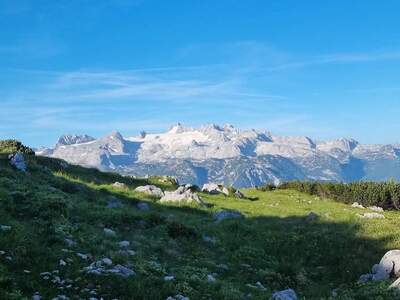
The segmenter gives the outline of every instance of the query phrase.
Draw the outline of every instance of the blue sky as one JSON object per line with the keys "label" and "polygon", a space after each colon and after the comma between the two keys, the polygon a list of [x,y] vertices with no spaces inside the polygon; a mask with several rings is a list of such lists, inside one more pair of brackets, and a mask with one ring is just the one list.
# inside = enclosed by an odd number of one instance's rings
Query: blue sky
{"label": "blue sky", "polygon": [[400,1],[290,1],[286,0],[274,1],[194,0],[190,1],[118,0],[109,1],[75,0],[46,1],[0,0],[0,138],[17,138],[32,146],[52,145],[62,133],[87,133],[97,137],[116,129],[128,136],[135,135],[142,130],[153,132],[166,130],[173,123],[180,122],[192,127],[205,123],[230,123],[240,128],[264,128],[277,134],[292,135],[306,135],[318,139],[353,137],[364,143],[400,143],[400,32]]}

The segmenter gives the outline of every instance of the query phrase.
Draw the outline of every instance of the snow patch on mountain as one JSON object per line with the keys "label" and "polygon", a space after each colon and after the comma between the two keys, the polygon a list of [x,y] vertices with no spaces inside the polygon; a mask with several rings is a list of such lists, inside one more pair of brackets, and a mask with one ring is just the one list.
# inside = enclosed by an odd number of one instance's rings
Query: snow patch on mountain
{"label": "snow patch on mountain", "polygon": [[229,124],[222,127],[214,124],[209,124],[196,128],[186,127],[179,123],[170,128],[167,132],[156,134],[142,133],[138,136],[125,138],[118,132],[96,139],[86,135],[66,135],[61,137],[53,149],[41,149],[39,154],[64,159],[71,163],[133,175],[173,175],[178,177],[181,182],[200,184],[208,182],[218,182],[242,187],[260,185],[270,181],[292,180],[297,179],[339,181],[348,181],[366,179],[386,179],[383,170],[390,169],[390,174],[400,178],[400,149],[398,145],[363,145],[352,139],[340,139],[329,141],[316,141],[308,137],[296,136],[276,136],[267,131],[247,130],[240,130]]}

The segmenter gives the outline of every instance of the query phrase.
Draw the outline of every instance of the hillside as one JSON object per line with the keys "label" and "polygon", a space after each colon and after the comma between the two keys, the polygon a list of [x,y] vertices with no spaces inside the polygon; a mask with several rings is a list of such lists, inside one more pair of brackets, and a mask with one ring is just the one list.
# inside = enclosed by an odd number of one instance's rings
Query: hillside
{"label": "hillside", "polygon": [[208,182],[216,182],[239,187],[251,187],[263,185],[267,182],[278,182],[290,180],[310,180],[350,182],[360,180],[371,180],[380,181],[392,178],[400,178],[400,145],[363,145],[352,139],[340,139],[329,141],[319,141],[303,136],[277,136],[267,131],[239,130],[230,125],[222,127],[212,124],[202,126],[198,128],[188,128],[180,124],[171,127],[167,132],[147,134],[143,131],[139,137],[124,137],[117,132],[96,139],[86,135],[67,135],[60,137],[54,148],[40,149],[40,155],[63,159],[71,163],[129,175],[143,176],[148,175],[172,175],[177,177],[180,182],[201,185]]}
{"label": "hillside", "polygon": [[[280,190],[265,192],[253,189],[243,190],[248,199],[198,193],[208,205],[184,204],[162,204],[153,197],[134,191],[135,187],[152,183],[166,190],[175,190],[176,186],[168,178],[154,177],[147,179],[136,179],[70,165],[61,160],[43,157],[26,156],[28,168],[26,174],[11,167],[6,155],[0,155],[0,299],[41,299],[52,299],[58,295],[58,299],[168,299],[184,299],[180,295],[194,299],[269,299],[274,291],[293,288],[301,299],[397,299],[393,292],[385,290],[390,282],[357,283],[359,275],[370,272],[372,265],[378,262],[387,250],[400,248],[400,213],[393,211],[384,212],[385,219],[360,219],[357,215],[361,210],[347,205],[289,190]],[[215,222],[214,213],[228,209],[239,210],[246,217]],[[97,275],[96,268],[104,267],[110,272]],[[307,216],[313,211],[318,217],[312,220]]]}

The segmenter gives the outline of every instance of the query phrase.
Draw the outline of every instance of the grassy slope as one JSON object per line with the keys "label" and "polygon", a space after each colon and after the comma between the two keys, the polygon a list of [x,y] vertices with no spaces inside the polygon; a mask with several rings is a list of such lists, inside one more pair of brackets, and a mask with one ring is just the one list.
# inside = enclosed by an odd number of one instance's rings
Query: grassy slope
{"label": "grassy slope", "polygon": [[[0,251],[7,252],[0,256],[0,299],[28,299],[37,290],[46,299],[62,294],[77,298],[89,298],[88,290],[94,290],[105,299],[162,299],[181,293],[193,299],[268,299],[273,291],[290,287],[295,289],[303,299],[328,299],[333,289],[340,287],[341,295],[338,299],[395,299],[385,291],[387,283],[362,286],[355,284],[360,274],[365,273],[382,257],[386,250],[400,247],[398,212],[385,212],[386,220],[361,220],[356,215],[360,210],[338,203],[288,190],[269,192],[246,190],[245,194],[259,199],[254,201],[207,195],[201,195],[212,207],[161,205],[151,198],[133,191],[134,187],[147,182],[72,166],[63,167],[60,161],[43,158],[30,158],[28,175],[23,174],[10,168],[5,160],[0,160],[0,223],[13,226],[10,232],[0,232]],[[127,279],[86,275],[80,271],[92,262],[105,257],[134,269],[138,276]],[[247,216],[245,220],[229,220],[216,224],[211,214],[222,209],[238,209]],[[69,287],[43,280],[39,273],[58,270],[60,278],[72,280]],[[120,254],[117,241],[128,240],[137,255],[129,257]],[[121,208],[106,209],[107,199],[111,196],[119,197],[125,205]],[[138,200],[148,201],[152,208],[148,211],[140,211],[134,205]],[[116,238],[105,237],[103,227],[111,228],[117,232]],[[311,222],[306,221],[306,215],[312,211],[319,215],[321,219]],[[154,178],[149,181],[168,189],[175,189],[171,184],[163,183]],[[119,189],[111,186],[116,181],[127,183],[129,189]],[[248,286],[259,281],[266,287],[266,292]],[[76,256],[77,252],[90,254],[92,258],[87,262]],[[69,249],[64,242],[64,238],[70,238],[78,243]],[[215,237],[216,243],[204,242],[202,235]],[[173,275],[176,279],[170,282],[162,280],[165,275]],[[217,281],[213,283],[207,281],[208,274],[213,274]],[[61,258],[69,263],[63,268],[58,265]]]}

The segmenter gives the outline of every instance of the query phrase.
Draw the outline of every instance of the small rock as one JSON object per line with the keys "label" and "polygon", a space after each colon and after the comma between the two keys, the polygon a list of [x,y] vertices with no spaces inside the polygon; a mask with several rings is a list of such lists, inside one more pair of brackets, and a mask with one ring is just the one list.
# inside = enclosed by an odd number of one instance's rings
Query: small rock
{"label": "small rock", "polygon": [[117,182],[116,182],[111,186],[118,188],[127,188],[127,185],[123,183]]}
{"label": "small rock", "polygon": [[135,276],[137,274],[134,271],[122,265],[116,265],[113,269],[109,270],[107,270],[111,273],[113,273],[121,276],[126,278],[131,276]]}
{"label": "small rock", "polygon": [[234,194],[236,198],[240,199],[244,199],[245,197],[245,196],[240,190],[236,190]]}
{"label": "small rock", "polygon": [[307,215],[306,220],[309,222],[314,221],[318,219],[319,217],[316,213],[312,212],[311,212]]}
{"label": "small rock", "polygon": [[193,192],[189,189],[186,189],[185,186],[180,186],[178,189],[172,192],[167,191],[163,194],[165,195],[160,199],[160,203],[165,203],[169,202],[176,203],[190,203],[195,202],[201,205],[205,205],[204,201],[202,199],[198,194]]}
{"label": "small rock", "polygon": [[88,259],[88,255],[80,253],[76,253],[77,256],[84,260],[87,260]]}
{"label": "small rock", "polygon": [[73,247],[71,246],[77,245],[75,244],[77,243],[72,240],[67,238],[63,240],[65,241],[63,242],[69,247]]}
{"label": "small rock", "polygon": [[112,264],[112,260],[109,258],[103,258],[101,261],[101,263],[107,266],[111,266]]}
{"label": "small rock", "polygon": [[211,274],[207,275],[207,281],[211,283],[212,283],[216,282],[216,278]]}
{"label": "small rock", "polygon": [[359,217],[365,219],[379,219],[384,218],[386,217],[382,214],[376,213],[365,213],[363,214],[358,214]]}
{"label": "small rock", "polygon": [[130,246],[130,242],[128,241],[122,241],[118,243],[119,247],[122,248],[128,248]]}
{"label": "small rock", "polygon": [[218,223],[226,219],[239,218],[244,218],[244,215],[238,211],[234,210],[224,210],[215,214],[214,217]]}
{"label": "small rock", "polygon": [[230,193],[228,189],[229,188],[223,187],[222,192],[224,195],[229,196],[230,194]]}
{"label": "small rock", "polygon": [[0,230],[3,231],[9,231],[13,228],[11,226],[5,225],[0,225]]}
{"label": "small rock", "polygon": [[172,281],[176,278],[174,276],[164,276],[164,281]]}
{"label": "small rock", "polygon": [[294,290],[292,289],[288,289],[286,290],[280,291],[273,294],[271,299],[269,300],[296,300],[298,299],[296,294]]}
{"label": "small rock", "polygon": [[[202,192],[203,192],[211,194],[218,194],[223,193],[223,189],[222,185],[220,185],[213,183],[206,183],[208,184],[204,184],[202,188]],[[228,190],[228,194],[229,196],[229,192]]]}
{"label": "small rock", "polygon": [[182,295],[179,294],[173,297],[171,297],[171,296],[166,299],[167,300],[190,300],[190,298],[188,297],[186,297]]}
{"label": "small rock", "polygon": [[149,204],[145,202],[144,202],[140,201],[142,202],[137,203],[136,207],[140,210],[145,211],[149,210],[150,208]]}
{"label": "small rock", "polygon": [[215,244],[216,242],[216,238],[214,237],[209,236],[205,235],[203,235],[203,241],[208,243]]}
{"label": "small rock", "polygon": [[147,194],[155,197],[160,198],[164,196],[164,193],[161,188],[158,187],[153,185],[148,185],[144,186],[140,186],[135,189],[135,191]]}
{"label": "small rock", "polygon": [[360,276],[358,282],[361,283],[365,283],[373,279],[373,274],[364,274]]}
{"label": "small rock", "polygon": [[12,154],[9,156],[10,162],[10,164],[16,168],[18,170],[24,172],[26,172],[27,168],[25,161],[24,155],[23,154],[18,152],[19,153]]}
{"label": "small rock", "polygon": [[32,297],[32,300],[41,300],[42,299],[39,293],[40,292],[36,292]]}
{"label": "small rock", "polygon": [[123,207],[123,205],[120,199],[117,198],[113,196],[108,197],[107,208],[113,209],[115,208],[119,208]]}
{"label": "small rock", "polygon": [[383,208],[376,206],[371,206],[367,208],[369,209],[376,212],[383,212],[384,211]]}
{"label": "small rock", "polygon": [[62,266],[62,267],[67,265],[67,264],[64,260],[60,259],[59,261],[59,265]]}
{"label": "small rock", "polygon": [[351,207],[356,208],[364,209],[365,207],[358,203],[359,202],[354,202],[351,206]]}
{"label": "small rock", "polygon": [[116,236],[116,232],[113,230],[108,228],[104,228],[103,230],[105,235],[109,237],[114,237]]}

